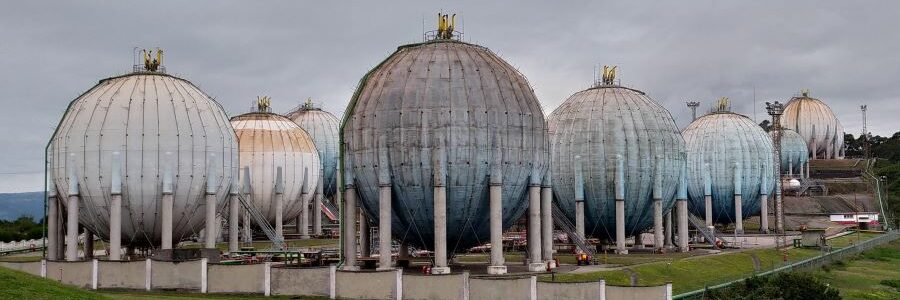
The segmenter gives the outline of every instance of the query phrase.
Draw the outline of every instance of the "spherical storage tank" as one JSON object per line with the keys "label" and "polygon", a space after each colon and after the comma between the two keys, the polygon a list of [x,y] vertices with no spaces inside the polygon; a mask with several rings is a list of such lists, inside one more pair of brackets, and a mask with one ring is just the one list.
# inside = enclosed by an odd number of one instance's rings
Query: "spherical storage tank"
{"label": "spherical storage tank", "polygon": [[121,177],[122,213],[121,236],[123,244],[139,247],[157,246],[161,244],[161,202],[164,181],[172,180],[173,206],[173,235],[175,242],[190,236],[204,228],[205,195],[207,190],[207,176],[214,176],[217,204],[223,206],[237,168],[237,140],[223,108],[191,82],[165,73],[142,70],[131,74],[104,79],[73,101],[52,138],[49,156],[51,167],[50,175],[61,200],[68,196],[69,176],[77,177],[80,195],[79,219],[81,224],[108,241],[109,235],[109,208],[111,197],[111,184],[115,177]]}
{"label": "spherical storage tank", "polygon": [[308,100],[307,102],[285,115],[292,120],[309,134],[315,144],[318,151],[319,157],[322,163],[324,184],[323,192],[325,197],[332,198],[336,191],[336,181],[338,154],[338,133],[340,121],[332,114],[321,109]]}
{"label": "spherical storage tank", "polygon": [[620,159],[624,174],[625,202],[625,224],[626,236],[638,234],[653,225],[653,192],[655,179],[659,179],[663,208],[665,212],[672,207],[676,190],[685,162],[685,146],[679,131],[669,112],[641,91],[616,85],[611,78],[605,82],[601,82],[593,87],[576,93],[563,102],[548,118],[551,140],[551,170],[554,191],[558,204],[574,224],[575,218],[576,181],[582,180],[584,189],[585,235],[601,238],[615,238],[615,181],[617,164]]}
{"label": "spherical storage tank", "polygon": [[802,136],[807,143],[809,156],[820,159],[844,158],[844,129],[834,113],[823,101],[810,97],[808,91],[803,91],[800,96],[792,98],[787,104],[780,120],[783,127],[794,130]]}
{"label": "spherical storage tank", "polygon": [[433,189],[435,166],[446,166],[447,210],[447,245],[451,252],[489,241],[489,178],[492,165],[502,164],[502,205],[503,227],[507,228],[522,215],[527,207],[526,191],[529,184],[541,184],[548,167],[548,140],[544,117],[540,105],[527,81],[518,71],[485,47],[448,39],[436,39],[427,42],[402,46],[363,78],[346,112],[343,129],[345,182],[355,183],[362,206],[368,217],[377,224],[378,218],[379,167],[386,168],[392,193],[392,232],[394,237],[428,249],[433,248]]}
{"label": "spherical storage tank", "polygon": [[[807,145],[803,137],[801,136],[795,131],[788,129],[782,129],[781,146],[781,173],[787,173],[792,170],[794,174],[798,174],[801,166],[805,165],[809,158]],[[770,131],[769,133],[770,137],[775,133]]]}
{"label": "spherical storage tank", "polygon": [[724,106],[711,113],[697,119],[687,126],[682,132],[687,148],[688,193],[691,203],[691,209],[694,215],[705,216],[705,204],[704,197],[708,191],[712,197],[712,218],[715,223],[731,223],[736,220],[734,203],[737,186],[742,199],[742,219],[760,213],[759,198],[763,191],[770,196],[773,189],[775,177],[773,169],[773,148],[771,140],[764,130],[749,118],[729,111]]}
{"label": "spherical storage tank", "polygon": [[310,203],[319,182],[320,162],[316,148],[309,134],[292,121],[283,116],[269,112],[266,98],[262,98],[258,111],[248,113],[232,117],[231,121],[238,139],[240,156],[240,179],[242,183],[246,180],[245,169],[249,168],[250,182],[250,198],[255,207],[274,225],[276,218],[276,209],[275,202],[277,171],[281,166],[284,183],[283,200],[283,220],[288,220],[299,216],[304,205]]}

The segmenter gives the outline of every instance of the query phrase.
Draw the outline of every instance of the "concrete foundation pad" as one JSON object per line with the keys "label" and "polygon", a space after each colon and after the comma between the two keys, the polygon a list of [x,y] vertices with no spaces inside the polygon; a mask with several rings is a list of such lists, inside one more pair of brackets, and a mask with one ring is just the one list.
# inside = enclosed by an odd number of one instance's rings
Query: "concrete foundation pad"
{"label": "concrete foundation pad", "polygon": [[377,270],[375,271],[388,271],[395,270],[395,268],[393,267],[379,267],[375,269]]}
{"label": "concrete foundation pad", "polygon": [[448,267],[433,267],[431,270],[431,274],[438,275],[445,274],[449,274],[451,273],[451,269]]}
{"label": "concrete foundation pad", "polygon": [[547,270],[547,264],[538,262],[539,263],[529,263],[528,266],[528,270],[531,272],[546,272]]}
{"label": "concrete foundation pad", "polygon": [[628,254],[628,250],[627,249],[624,249],[620,250],[615,250],[616,254]]}
{"label": "concrete foundation pad", "polygon": [[340,269],[340,270],[345,271],[359,271],[361,270],[359,266],[355,266],[355,265],[353,266],[342,266]]}
{"label": "concrete foundation pad", "polygon": [[493,275],[499,275],[506,274],[507,272],[507,267],[505,266],[488,266],[487,271],[488,274]]}

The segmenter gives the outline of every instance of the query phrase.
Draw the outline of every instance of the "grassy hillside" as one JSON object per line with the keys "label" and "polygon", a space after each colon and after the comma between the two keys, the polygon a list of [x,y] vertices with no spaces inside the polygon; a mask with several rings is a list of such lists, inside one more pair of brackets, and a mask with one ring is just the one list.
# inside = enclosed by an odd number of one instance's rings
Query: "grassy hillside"
{"label": "grassy hillside", "polygon": [[818,278],[834,287],[838,288],[842,296],[846,299],[900,299],[900,249],[900,241],[895,241],[887,245],[865,252],[857,258],[832,264],[813,273]]}
{"label": "grassy hillside", "polygon": [[69,299],[73,300],[82,299],[111,299],[100,294],[65,285],[54,281],[45,279],[25,273],[0,267],[0,299]]}

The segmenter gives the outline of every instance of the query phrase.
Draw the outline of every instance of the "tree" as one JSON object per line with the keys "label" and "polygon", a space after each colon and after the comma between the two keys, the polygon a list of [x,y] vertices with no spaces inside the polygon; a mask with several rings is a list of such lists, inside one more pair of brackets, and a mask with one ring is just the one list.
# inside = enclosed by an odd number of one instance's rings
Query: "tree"
{"label": "tree", "polygon": [[772,125],[770,121],[767,119],[766,119],[759,123],[759,126],[763,128],[764,131],[768,132],[772,129]]}
{"label": "tree", "polygon": [[838,291],[821,282],[809,273],[799,272],[786,272],[771,276],[757,277],[752,277],[747,279],[740,283],[734,284],[727,288],[710,292],[709,299],[738,299],[742,300],[759,299],[778,299],[791,300],[810,299],[833,300],[841,299]]}

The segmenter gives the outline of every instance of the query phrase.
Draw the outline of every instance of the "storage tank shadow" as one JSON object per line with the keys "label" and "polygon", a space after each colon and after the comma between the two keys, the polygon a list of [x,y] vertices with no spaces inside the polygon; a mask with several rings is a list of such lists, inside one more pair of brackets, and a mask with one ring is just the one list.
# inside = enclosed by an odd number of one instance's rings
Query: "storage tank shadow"
{"label": "storage tank shadow", "polygon": [[[261,96],[257,101],[257,110],[252,112],[232,117],[231,122],[238,138],[240,157],[240,169],[241,193],[248,195],[251,203],[265,218],[274,227],[276,235],[283,236],[283,225],[285,221],[300,217],[300,233],[302,238],[309,238],[309,206],[319,183],[321,165],[318,152],[309,134],[292,121],[286,117],[270,112],[270,98]],[[243,222],[249,221],[249,217],[244,217]]]}
{"label": "storage tank shadow", "polygon": [[638,90],[615,84],[615,68],[604,67],[601,80],[588,89],[575,93],[563,102],[548,118],[552,149],[551,154],[551,171],[556,199],[566,218],[575,223],[577,235],[617,241],[617,252],[626,253],[625,237],[638,235],[653,226],[656,248],[662,248],[662,215],[670,211],[675,202],[676,188],[681,180],[685,161],[685,144],[669,111]]}
{"label": "storage tank shadow", "polygon": [[762,202],[767,200],[774,187],[775,173],[773,167],[773,144],[768,134],[758,125],[747,117],[730,111],[730,105],[727,98],[722,98],[710,113],[695,120],[682,131],[686,143],[688,156],[687,164],[689,179],[688,192],[692,206],[691,210],[694,214],[705,217],[707,227],[715,223],[724,224],[734,224],[736,232],[743,233],[743,219],[760,213]]}
{"label": "storage tank shadow", "polygon": [[49,144],[49,221],[50,259],[62,259],[62,234],[64,226],[70,235],[65,258],[72,261],[77,258],[73,234],[78,234],[78,223],[110,243],[109,260],[120,260],[123,245],[131,252],[136,249],[170,249],[179,242],[193,236],[205,228],[204,219],[212,225],[217,211],[226,200],[238,165],[237,140],[223,107],[190,82],[165,73],[162,63],[162,51],[157,49],[155,58],[151,59],[151,52],[144,51],[145,64],[134,66],[134,72],[102,80],[70,103]]}
{"label": "storage tank shadow", "polygon": [[[447,15],[439,16],[439,31],[429,33],[426,42],[399,46],[396,51],[363,77],[345,113],[342,129],[344,182],[348,189],[348,202],[357,192],[363,213],[390,236],[381,235],[380,240],[393,238],[421,249],[436,249],[436,268],[446,267],[443,256],[444,246],[452,253],[491,241],[489,191],[492,184],[502,189],[502,227],[507,228],[520,218],[528,206],[527,190],[539,191],[548,167],[548,138],[541,106],[524,76],[486,47],[460,41]],[[446,223],[446,232],[440,232],[445,226],[435,225],[435,207],[441,207],[437,214],[446,213],[437,220]],[[435,247],[436,234],[445,235],[444,241],[437,239],[440,246]],[[386,248],[383,242],[379,248],[382,254]],[[446,202],[445,207],[434,202]]]}

